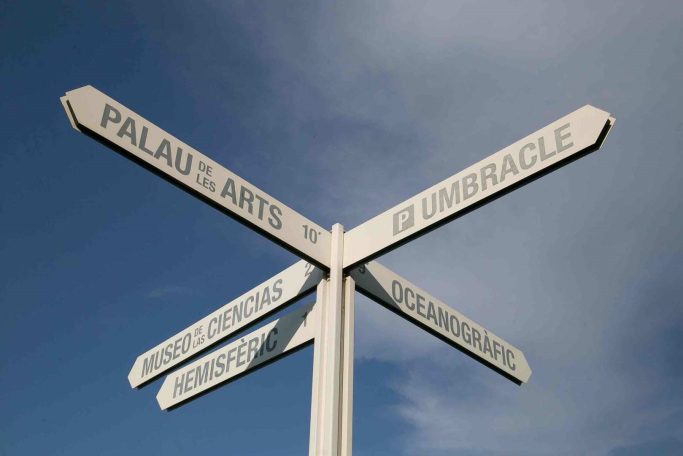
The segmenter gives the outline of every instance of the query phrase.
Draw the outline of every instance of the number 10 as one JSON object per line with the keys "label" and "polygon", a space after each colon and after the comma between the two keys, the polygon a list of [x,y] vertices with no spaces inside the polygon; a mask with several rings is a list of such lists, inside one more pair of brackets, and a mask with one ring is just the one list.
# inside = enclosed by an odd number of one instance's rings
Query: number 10
{"label": "number 10", "polygon": [[310,241],[311,243],[316,244],[317,242],[318,236],[318,232],[312,229],[307,225],[302,225],[304,230],[304,238]]}

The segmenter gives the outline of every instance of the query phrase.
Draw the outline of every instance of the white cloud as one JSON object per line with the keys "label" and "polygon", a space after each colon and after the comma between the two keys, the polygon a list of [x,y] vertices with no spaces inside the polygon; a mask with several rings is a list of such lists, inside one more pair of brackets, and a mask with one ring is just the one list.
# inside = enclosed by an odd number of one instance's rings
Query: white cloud
{"label": "white cloud", "polygon": [[187,294],[191,291],[188,288],[180,286],[172,285],[167,286],[163,286],[152,290],[148,292],[147,297],[154,299],[163,298],[174,295],[183,294]]}
{"label": "white cloud", "polygon": [[[402,399],[395,409],[415,430],[405,438],[410,453],[497,452],[508,454],[599,454],[645,439],[660,439],[682,429],[671,426],[671,417],[681,413],[681,400],[668,397],[681,371],[667,371],[675,361],[650,359],[649,369],[641,367],[649,354],[635,348],[645,343],[654,352],[665,352],[661,333],[669,323],[682,324],[680,306],[663,305],[681,295],[680,285],[654,266],[659,260],[675,271],[682,258],[661,260],[666,251],[681,252],[681,201],[673,196],[680,181],[680,132],[660,135],[662,123],[680,117],[678,110],[662,112],[654,100],[681,99],[673,85],[680,68],[670,37],[679,24],[683,9],[667,4],[509,3],[492,6],[478,2],[398,2],[356,5],[345,2],[322,6],[302,23],[273,10],[258,18],[244,17],[245,26],[257,38],[270,65],[274,102],[291,115],[276,119],[297,138],[315,172],[305,176],[313,191],[308,201],[323,219],[342,221],[348,229],[587,102],[608,104],[619,120],[603,151],[573,164],[383,257],[381,262],[522,349],[534,370],[530,384],[519,388],[365,299],[358,299],[357,358],[397,363],[404,374],[391,382]],[[628,290],[656,288],[668,282],[669,292],[653,302]],[[653,277],[647,276],[648,267],[660,271]]]}

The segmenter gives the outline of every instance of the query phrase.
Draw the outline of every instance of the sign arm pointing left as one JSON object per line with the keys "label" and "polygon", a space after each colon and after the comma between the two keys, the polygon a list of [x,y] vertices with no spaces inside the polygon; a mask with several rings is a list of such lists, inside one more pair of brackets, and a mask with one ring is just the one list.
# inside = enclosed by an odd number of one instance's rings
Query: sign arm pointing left
{"label": "sign arm pointing left", "polygon": [[317,303],[312,303],[299,308],[280,318],[170,374],[166,377],[157,395],[157,400],[162,410],[169,410],[210,391],[229,380],[234,380],[274,361],[313,341],[319,322]]}
{"label": "sign arm pointing left", "polygon": [[61,101],[73,127],[97,140],[207,203],[279,244],[301,257],[325,268],[329,268],[329,261],[331,236],[329,232],[214,161],[91,86],[86,86],[67,92]]}
{"label": "sign arm pointing left", "polygon": [[174,367],[205,351],[219,342],[257,323],[277,311],[281,310],[299,298],[311,292],[323,278],[323,270],[301,260],[247,292],[227,303],[176,334],[137,357],[128,375],[130,385],[134,388],[140,388]]}

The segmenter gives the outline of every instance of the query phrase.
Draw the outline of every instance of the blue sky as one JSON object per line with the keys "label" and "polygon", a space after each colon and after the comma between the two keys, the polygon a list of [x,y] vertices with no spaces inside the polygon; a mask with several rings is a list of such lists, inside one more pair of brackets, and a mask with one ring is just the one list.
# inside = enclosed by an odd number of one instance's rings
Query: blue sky
{"label": "blue sky", "polygon": [[683,315],[682,91],[683,8],[679,2],[520,2],[483,5],[479,2],[148,2],[54,2],[0,2],[0,186],[0,307],[0,455],[72,454],[305,454],[308,442],[312,349],[305,349],[169,413],[159,411],[155,398],[160,381],[134,392],[125,377],[137,355],[297,261],[295,256],[71,128],[58,100],[65,91],[91,84],[324,227],[337,222],[351,228],[588,102],[612,113],[618,121],[602,149],[382,257],[382,263],[522,349],[534,371],[529,384],[518,387],[367,299],[357,296],[354,422],[355,455],[638,455],[683,453],[682,337]]}

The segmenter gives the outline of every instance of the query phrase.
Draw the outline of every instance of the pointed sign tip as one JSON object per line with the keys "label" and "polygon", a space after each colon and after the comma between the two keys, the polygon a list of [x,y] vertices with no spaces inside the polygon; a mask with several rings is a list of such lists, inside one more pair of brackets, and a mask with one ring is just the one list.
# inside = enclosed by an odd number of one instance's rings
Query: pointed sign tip
{"label": "pointed sign tip", "polygon": [[140,369],[138,368],[140,360],[139,355],[134,362],[129,372],[127,377],[130,384],[131,388],[135,389],[139,389],[140,385],[143,385],[143,380],[137,375],[135,375],[135,372],[140,372]]}
{"label": "pointed sign tip", "polygon": [[522,365],[523,367],[518,377],[521,382],[520,384],[527,384],[532,374],[532,370],[524,353],[520,351]]}
{"label": "pointed sign tip", "polygon": [[532,374],[532,371],[529,367],[527,374],[521,378],[522,382],[522,383],[527,384]]}
{"label": "pointed sign tip", "polygon": [[606,111],[591,104],[586,104],[581,108],[579,109],[586,109],[595,111],[599,111],[608,115],[609,117],[610,115],[611,114]]}
{"label": "pointed sign tip", "polygon": [[161,410],[167,410],[169,405],[168,406],[167,401],[164,400],[164,388],[166,383],[168,379],[168,377],[167,376],[160,388],[155,397],[156,397],[157,402]]}
{"label": "pointed sign tip", "polygon": [[139,383],[136,383],[136,382],[132,375],[132,370],[130,374],[129,372],[128,378],[127,376],[130,385],[132,389],[138,389],[139,385]]}
{"label": "pointed sign tip", "polygon": [[598,139],[596,143],[596,148],[601,148],[610,132],[614,126],[616,120],[615,117],[608,113],[606,113],[608,117]]}
{"label": "pointed sign tip", "polygon": [[72,90],[66,92],[67,95],[73,92],[85,90],[97,90],[95,87],[89,84],[87,84]]}
{"label": "pointed sign tip", "polygon": [[77,121],[75,115],[68,101],[67,95],[60,97],[60,100],[71,125],[76,131],[82,131],[78,128]]}

